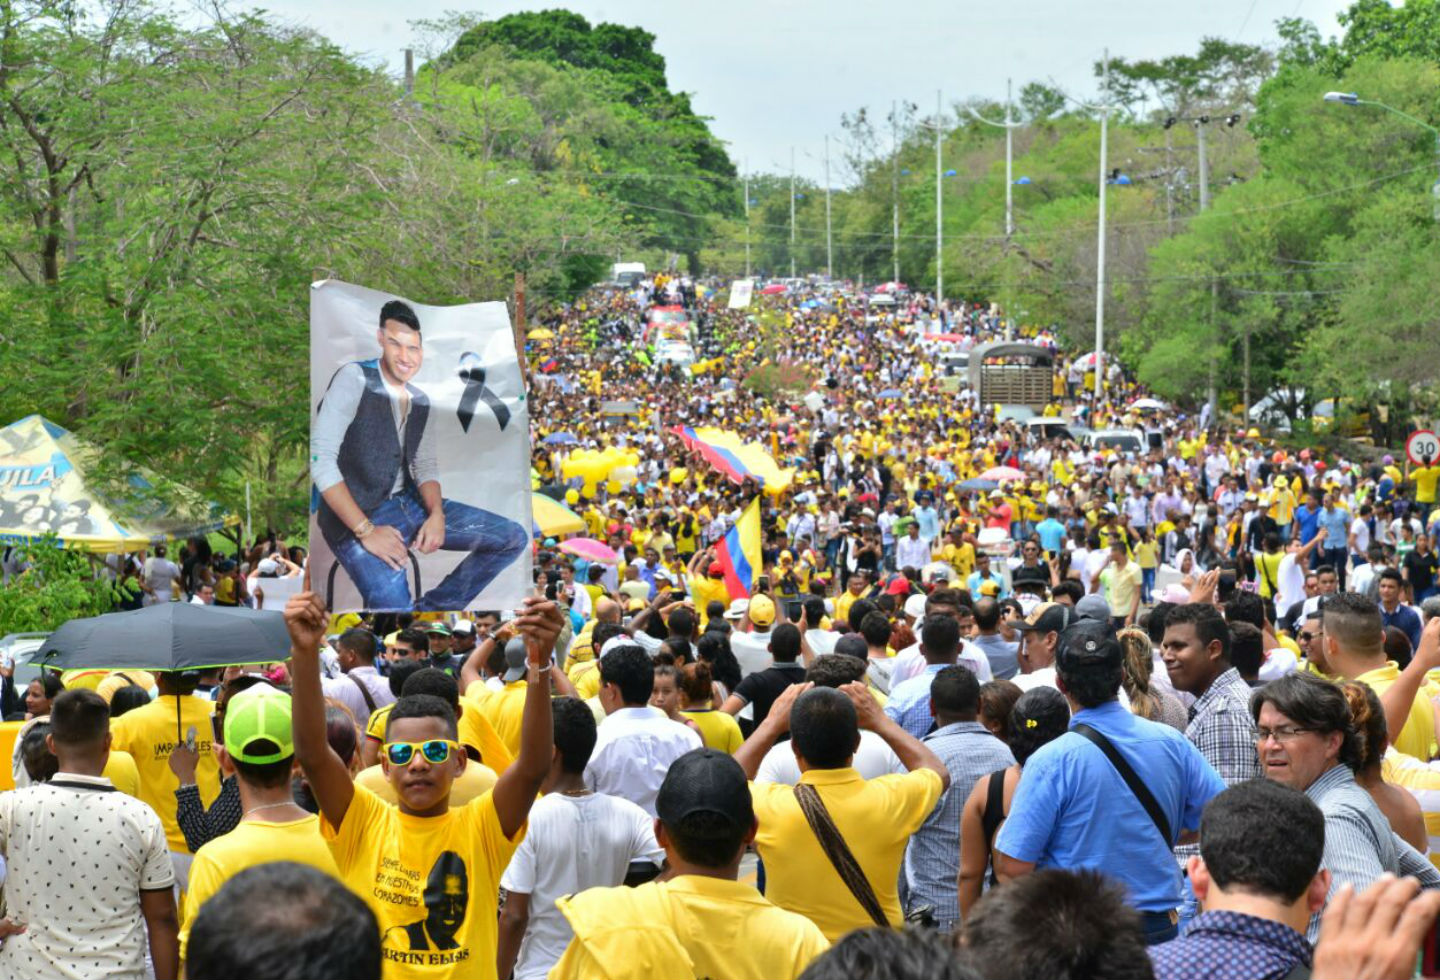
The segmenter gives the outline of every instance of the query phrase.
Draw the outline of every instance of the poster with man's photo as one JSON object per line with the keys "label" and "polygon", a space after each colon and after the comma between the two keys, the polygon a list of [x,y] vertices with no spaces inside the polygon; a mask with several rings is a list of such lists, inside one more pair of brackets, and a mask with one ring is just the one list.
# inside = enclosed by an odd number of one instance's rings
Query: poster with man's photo
{"label": "poster with man's photo", "polygon": [[444,307],[430,306],[331,279],[313,285],[311,297],[311,585],[334,611],[459,611],[512,607],[528,594],[531,580],[530,538],[529,425],[523,378],[505,303],[493,302]]}

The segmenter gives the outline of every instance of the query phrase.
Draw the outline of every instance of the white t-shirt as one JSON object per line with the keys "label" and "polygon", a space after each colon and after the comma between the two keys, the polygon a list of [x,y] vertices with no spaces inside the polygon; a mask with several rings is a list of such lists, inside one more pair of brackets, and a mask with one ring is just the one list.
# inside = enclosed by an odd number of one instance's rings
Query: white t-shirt
{"label": "white t-shirt", "polygon": [[1294,605],[1304,599],[1304,571],[1298,566],[1294,552],[1285,554],[1279,565],[1276,585],[1277,593],[1275,607],[1278,615],[1282,615]]}
{"label": "white t-shirt", "polygon": [[595,887],[614,887],[623,884],[630,862],[647,859],[660,867],[665,857],[654,836],[652,820],[643,809],[627,800],[601,793],[576,797],[553,793],[538,800],[529,814],[528,830],[500,880],[504,890],[529,895],[529,920],[515,965],[515,980],[542,980],[563,955],[574,933],[568,922],[555,905],[555,899]]}
{"label": "white t-shirt", "polygon": [[[900,759],[878,734],[868,730],[860,730],[860,742],[852,761],[852,766],[865,780],[889,774],[902,774],[907,771]],[[776,744],[767,752],[758,769],[755,781],[791,785],[797,785],[801,775],[791,742],[787,740]]]}
{"label": "white t-shirt", "polygon": [[[1027,674],[1017,674],[1011,679],[1023,692],[1044,686],[1058,689],[1057,680],[1057,669],[1052,665]],[[1127,694],[1122,685],[1117,691],[1119,704],[1127,710],[1130,710],[1130,703]]]}
{"label": "white t-shirt", "polygon": [[173,582],[180,577],[180,568],[173,562],[166,558],[152,556],[146,560],[143,572],[146,585],[156,593],[156,601],[169,601],[173,588]]}
{"label": "white t-shirt", "polygon": [[1350,533],[1354,536],[1355,542],[1353,552],[1360,555],[1365,555],[1370,545],[1370,533],[1369,526],[1365,519],[1357,517],[1351,522]]}
{"label": "white t-shirt", "polygon": [[742,671],[742,677],[767,669],[773,665],[773,658],[769,651],[770,631],[746,633],[737,629],[732,631],[730,635],[731,649]]}
{"label": "white t-shirt", "polygon": [[[918,642],[898,653],[894,660],[890,682],[892,687],[923,673],[927,665]],[[993,671],[988,658],[981,650],[968,640],[961,640],[957,656],[957,664],[970,668],[981,684],[993,680]]]}

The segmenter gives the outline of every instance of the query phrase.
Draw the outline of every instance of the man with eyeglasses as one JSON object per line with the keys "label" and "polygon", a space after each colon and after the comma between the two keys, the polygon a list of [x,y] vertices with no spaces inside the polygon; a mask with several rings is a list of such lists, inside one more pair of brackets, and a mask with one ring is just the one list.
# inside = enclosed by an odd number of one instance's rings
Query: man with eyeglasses
{"label": "man with eyeglasses", "polygon": [[[1346,698],[1338,686],[1314,675],[1298,672],[1282,678],[1255,692],[1249,706],[1256,723],[1257,747],[1265,777],[1303,792],[1319,806],[1325,819],[1323,868],[1331,873],[1330,899],[1338,888],[1347,883],[1360,892],[1385,873],[1418,876],[1426,886],[1438,881],[1435,870],[1425,858],[1394,835],[1374,799],[1355,781],[1354,768],[1360,762],[1361,737],[1355,729]],[[1312,915],[1306,935],[1313,943],[1318,936],[1320,915]]]}

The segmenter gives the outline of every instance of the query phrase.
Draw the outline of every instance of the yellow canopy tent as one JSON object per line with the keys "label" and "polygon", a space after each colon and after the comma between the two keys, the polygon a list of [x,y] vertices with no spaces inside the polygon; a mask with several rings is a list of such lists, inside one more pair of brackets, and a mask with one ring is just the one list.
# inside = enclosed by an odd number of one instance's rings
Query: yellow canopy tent
{"label": "yellow canopy tent", "polygon": [[101,553],[134,551],[164,539],[206,533],[240,522],[191,490],[166,488],[164,501],[146,495],[155,484],[143,468],[130,478],[137,491],[135,500],[120,501],[104,498],[86,481],[86,468],[94,465],[99,451],[73,434],[38,415],[30,415],[0,430],[0,542],[17,543],[55,533],[65,545]]}

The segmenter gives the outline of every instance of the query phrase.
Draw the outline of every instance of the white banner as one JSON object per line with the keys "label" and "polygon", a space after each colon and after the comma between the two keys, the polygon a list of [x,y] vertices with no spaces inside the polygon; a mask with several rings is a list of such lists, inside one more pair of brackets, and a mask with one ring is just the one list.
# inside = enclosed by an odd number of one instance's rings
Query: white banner
{"label": "white banner", "polygon": [[750,307],[753,297],[754,281],[749,279],[735,280],[730,289],[728,305],[729,309],[744,309]]}
{"label": "white banner", "polygon": [[435,308],[339,281],[322,281],[311,288],[311,582],[333,611],[451,611],[511,608],[531,589],[528,410],[508,312],[503,301]]}

